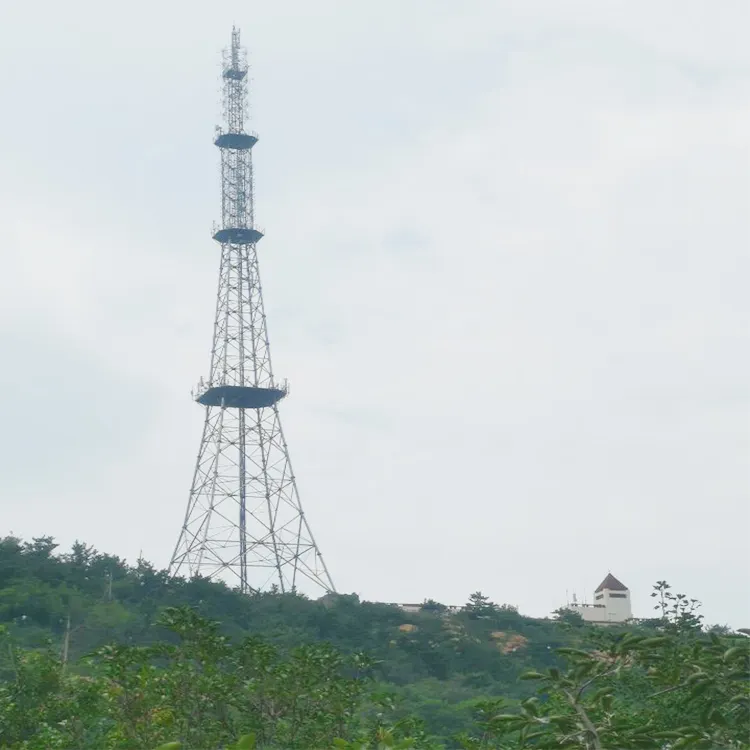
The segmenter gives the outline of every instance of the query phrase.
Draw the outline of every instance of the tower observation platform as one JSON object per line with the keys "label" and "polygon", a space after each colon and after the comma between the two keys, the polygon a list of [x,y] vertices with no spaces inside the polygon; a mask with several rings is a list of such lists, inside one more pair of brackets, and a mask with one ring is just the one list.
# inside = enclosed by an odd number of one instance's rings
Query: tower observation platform
{"label": "tower observation platform", "polygon": [[200,383],[194,394],[194,400],[203,406],[217,406],[223,408],[259,409],[274,405],[283,398],[288,395],[289,389],[286,383],[282,386],[268,388],[262,387],[227,385],[210,386]]}

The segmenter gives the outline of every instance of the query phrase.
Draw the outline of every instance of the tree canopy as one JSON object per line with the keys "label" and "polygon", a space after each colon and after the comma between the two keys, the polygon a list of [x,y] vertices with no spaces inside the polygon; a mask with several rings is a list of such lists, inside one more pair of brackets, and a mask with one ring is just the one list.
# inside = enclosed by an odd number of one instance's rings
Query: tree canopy
{"label": "tree canopy", "polygon": [[0,747],[8,750],[153,748],[160,745],[183,748],[461,748],[468,750],[499,748],[748,748],[750,637],[727,628],[704,628],[698,604],[660,581],[654,586],[655,617],[644,623],[598,629],[563,615],[549,621],[529,618],[476,592],[462,612],[452,612],[438,602],[426,601],[420,612],[408,613],[394,606],[361,601],[354,595],[327,596],[319,600],[275,592],[246,596],[208,579],[172,579],[141,559],[133,566],[78,542],[69,553],[59,553],[53,539],[45,537],[26,542],[10,537],[0,541]]}

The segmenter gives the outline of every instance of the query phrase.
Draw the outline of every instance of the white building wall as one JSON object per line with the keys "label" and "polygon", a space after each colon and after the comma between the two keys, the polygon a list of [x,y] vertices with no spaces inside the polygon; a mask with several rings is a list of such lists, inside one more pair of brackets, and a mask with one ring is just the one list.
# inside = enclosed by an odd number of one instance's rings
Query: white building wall
{"label": "white building wall", "polygon": [[610,591],[606,589],[599,594],[604,594],[604,601],[608,619],[615,622],[623,622],[632,618],[632,609],[630,595],[630,591]]}
{"label": "white building wall", "polygon": [[596,592],[592,603],[573,603],[568,605],[571,610],[579,613],[585,622],[594,623],[621,623],[632,619],[632,611],[630,594],[629,590],[619,591],[604,589],[602,591]]}
{"label": "white building wall", "polygon": [[607,621],[606,610],[604,607],[595,607],[591,605],[581,605],[575,606],[570,607],[580,614],[582,618],[585,622],[603,622]]}

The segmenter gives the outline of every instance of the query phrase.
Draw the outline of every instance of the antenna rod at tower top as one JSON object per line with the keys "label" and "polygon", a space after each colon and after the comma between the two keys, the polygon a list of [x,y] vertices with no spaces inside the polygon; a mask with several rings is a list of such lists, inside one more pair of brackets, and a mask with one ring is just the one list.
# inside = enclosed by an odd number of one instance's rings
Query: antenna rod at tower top
{"label": "antenna rod at tower top", "polygon": [[241,46],[240,45],[240,30],[233,26],[232,33],[231,54],[232,68],[239,68],[239,58]]}
{"label": "antenna rod at tower top", "polygon": [[[240,30],[233,26],[230,49],[224,49],[223,58],[223,78],[226,80],[242,81],[245,77],[247,73],[247,59],[246,50],[240,45]],[[244,100],[241,105],[244,109]]]}

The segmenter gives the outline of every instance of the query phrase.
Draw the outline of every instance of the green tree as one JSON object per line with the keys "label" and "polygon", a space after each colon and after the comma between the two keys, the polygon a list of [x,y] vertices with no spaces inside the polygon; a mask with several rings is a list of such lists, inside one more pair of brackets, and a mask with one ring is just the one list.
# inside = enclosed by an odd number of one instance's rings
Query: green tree
{"label": "green tree", "polygon": [[565,648],[557,649],[569,665],[564,671],[553,667],[545,672],[530,671],[524,678],[541,683],[538,695],[524,700],[518,713],[509,713],[498,703],[483,704],[478,715],[479,733],[462,737],[462,747],[472,750],[506,747],[529,748],[567,747],[585,750],[655,748],[747,749],[750,724],[750,642],[741,637],[723,637],[701,631],[697,602],[682,595],[670,595],[668,584],[662,581],[654,587],[660,602],[662,634],[657,636],[627,632],[617,634],[592,630],[589,649]]}
{"label": "green tree", "polygon": [[470,618],[475,619],[486,618],[491,616],[497,611],[497,607],[494,603],[490,601],[488,597],[478,591],[470,595],[468,603],[465,605],[464,610]]}
{"label": "green tree", "polygon": [[553,613],[556,617],[557,621],[571,627],[583,627],[585,623],[580,613],[569,607],[563,607],[555,610]]}

